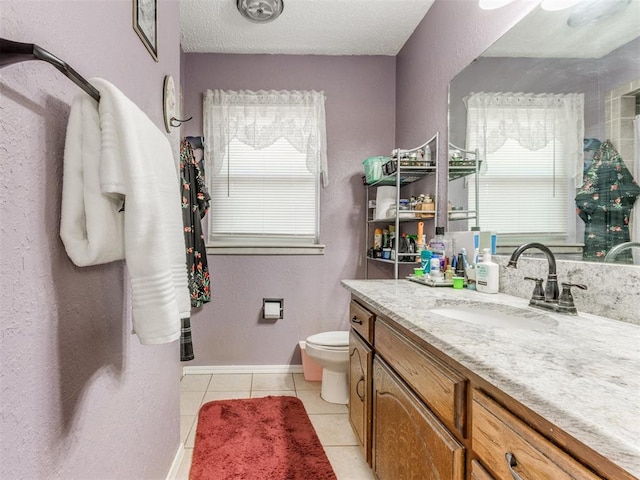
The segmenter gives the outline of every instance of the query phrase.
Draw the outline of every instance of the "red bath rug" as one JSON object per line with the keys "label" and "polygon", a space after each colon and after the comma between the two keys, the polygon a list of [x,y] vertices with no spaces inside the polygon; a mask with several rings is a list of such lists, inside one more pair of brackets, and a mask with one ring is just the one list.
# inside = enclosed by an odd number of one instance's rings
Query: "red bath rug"
{"label": "red bath rug", "polygon": [[200,409],[189,480],[335,480],[337,479],[301,401],[297,397],[283,396],[269,396],[262,398],[212,401],[205,404]]}

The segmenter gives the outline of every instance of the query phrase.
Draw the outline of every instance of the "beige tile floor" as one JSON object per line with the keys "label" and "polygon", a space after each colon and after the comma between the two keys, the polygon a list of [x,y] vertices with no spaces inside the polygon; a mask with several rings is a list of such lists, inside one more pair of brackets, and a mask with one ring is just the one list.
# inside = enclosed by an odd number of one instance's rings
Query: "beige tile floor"
{"label": "beige tile floor", "polygon": [[184,376],[180,384],[181,394],[180,416],[181,440],[185,446],[185,453],[176,480],[187,480],[192,457],[197,420],[197,414],[201,405],[212,400],[243,398],[253,398],[271,395],[287,395],[296,396],[302,401],[336,475],[339,480],[372,480],[374,477],[362,454],[355,435],[349,423],[347,406],[327,403],[320,396],[320,382],[307,382],[302,374],[225,374],[203,375],[190,374]]}

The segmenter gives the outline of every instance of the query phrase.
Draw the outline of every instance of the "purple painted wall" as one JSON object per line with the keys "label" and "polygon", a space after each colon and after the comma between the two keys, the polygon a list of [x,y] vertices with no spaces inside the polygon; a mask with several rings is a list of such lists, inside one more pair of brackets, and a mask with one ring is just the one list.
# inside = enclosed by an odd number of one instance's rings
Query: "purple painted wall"
{"label": "purple painted wall", "polygon": [[[1,287],[0,308],[2,320],[1,371],[0,479],[165,479],[179,444],[179,386],[180,370],[178,341],[166,346],[143,347],[131,333],[130,300],[122,262],[88,268],[76,268],[67,257],[59,236],[63,149],[70,104],[80,90],[53,67],[43,62],[29,62],[3,68],[0,80],[0,137]],[[172,74],[179,82],[179,5],[177,0],[159,0],[159,63],[154,62],[132,29],[132,0],[56,1],[7,0],[0,2],[1,37],[36,44],[62,58],[87,78],[95,76],[110,80],[143,109],[158,126],[162,126],[162,87],[164,74]],[[172,135],[172,144],[177,148],[178,132]]]}
{"label": "purple painted wall", "polygon": [[[142,347],[130,332],[129,300],[122,263],[82,269],[72,266],[58,237],[64,136],[71,99],[79,90],[52,67],[38,61],[4,68],[0,82],[1,221],[2,335],[1,406],[2,478],[128,479],[164,478],[178,445],[178,345]],[[437,1],[397,59],[389,57],[287,57],[184,54],[185,115],[197,118],[185,126],[184,135],[201,133],[201,92],[207,88],[240,89],[317,89],[326,91],[331,186],[321,191],[322,241],[328,246],[324,256],[210,256],[214,299],[192,318],[197,365],[278,364],[299,363],[296,342],[317,331],[347,328],[348,295],[339,285],[340,279],[362,277],[364,194],[360,181],[362,160],[400,145],[416,145],[436,131],[446,132],[447,85],[452,77],[534,6],[534,0],[522,0],[496,11],[482,12],[474,1]],[[55,1],[3,0],[1,12],[2,37],[37,43],[62,58],[87,77],[98,76],[112,81],[162,127],[162,79],[170,73],[180,85],[178,0],[159,0],[160,63],[153,62],[131,27],[131,0]],[[273,324],[258,321],[262,297],[285,297],[285,318]],[[179,132],[172,133],[172,143],[176,149]]]}
{"label": "purple painted wall", "polygon": [[[436,132],[440,132],[440,142],[439,161],[441,166],[447,162],[447,111],[448,85],[452,78],[517,22],[534,8],[539,0],[520,0],[499,9],[486,11],[479,8],[478,0],[436,0],[419,26],[397,56],[396,107],[396,144],[403,147],[411,147],[421,144]],[[439,178],[439,196],[446,199],[448,185],[445,169],[441,168]],[[446,202],[437,202],[440,219],[446,218]]]}
{"label": "purple painted wall", "polygon": [[640,49],[640,37],[598,59],[550,59],[482,57],[462,71],[452,82],[450,94],[451,108],[451,119],[455,119],[451,126],[452,141],[458,145],[464,145],[466,133],[466,112],[462,99],[472,92],[491,91],[545,93],[562,93],[579,92],[585,94],[585,137],[605,138],[605,128],[604,97],[608,91],[640,77],[640,64],[638,60]]}
{"label": "purple painted wall", "polygon": [[[322,241],[328,245],[325,256],[210,256],[214,299],[192,317],[196,360],[186,365],[295,364],[300,362],[296,342],[315,332],[347,328],[347,296],[339,284],[341,278],[357,278],[363,276],[364,192],[360,184],[361,161],[368,156],[386,154],[396,145],[411,147],[422,143],[437,130],[441,133],[440,159],[445,159],[447,122],[447,87],[454,76],[535,6],[537,0],[521,0],[495,11],[482,11],[475,0],[437,1],[397,57],[347,57],[183,54],[185,69],[185,116],[194,115],[194,120],[185,126],[184,135],[201,135],[202,92],[208,88],[235,89],[321,89],[327,93],[327,120],[331,186],[322,191],[321,216]],[[285,297],[285,318],[273,324],[259,322],[262,297]],[[446,181],[440,180],[440,193],[446,196]],[[390,273],[373,269],[373,278]]]}
{"label": "purple painted wall", "polygon": [[[297,343],[311,334],[323,331],[348,329],[348,294],[340,285],[340,279],[363,277],[365,194],[361,181],[363,158],[390,152],[394,144],[395,98],[395,57],[355,57],[183,54],[185,66],[185,116],[194,116],[194,120],[185,124],[184,135],[200,135],[202,122],[202,92],[209,88],[237,90],[282,89],[323,90],[327,97],[326,108],[329,174],[330,186],[321,190],[321,242],[327,246],[323,256],[209,256],[214,298],[191,318],[196,359],[185,365],[280,365],[301,363]],[[284,297],[284,318],[274,323],[260,322],[261,300],[266,297]]]}

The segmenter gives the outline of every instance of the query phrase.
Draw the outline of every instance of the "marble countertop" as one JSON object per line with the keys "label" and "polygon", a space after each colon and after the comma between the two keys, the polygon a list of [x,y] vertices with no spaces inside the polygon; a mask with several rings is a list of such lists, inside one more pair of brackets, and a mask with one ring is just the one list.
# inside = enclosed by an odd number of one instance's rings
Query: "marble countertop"
{"label": "marble countertop", "polygon": [[[576,316],[548,313],[528,306],[528,300],[504,294],[485,294],[466,289],[432,288],[405,280],[343,280],[341,284],[355,296],[434,346],[459,363],[583,443],[640,479],[640,326],[583,313]],[[472,303],[473,309],[485,308],[510,313],[516,308],[532,319],[543,320],[538,326],[531,327],[516,321],[509,327],[489,325],[453,319],[430,310]]]}

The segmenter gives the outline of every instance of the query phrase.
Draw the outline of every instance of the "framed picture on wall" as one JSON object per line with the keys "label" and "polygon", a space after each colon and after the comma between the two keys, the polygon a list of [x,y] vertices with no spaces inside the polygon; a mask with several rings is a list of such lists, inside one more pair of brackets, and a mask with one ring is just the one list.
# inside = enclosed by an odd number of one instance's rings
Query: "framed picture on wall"
{"label": "framed picture on wall", "polygon": [[133,0],[133,25],[134,29],[153,58],[156,62],[158,61],[157,42],[157,0]]}

